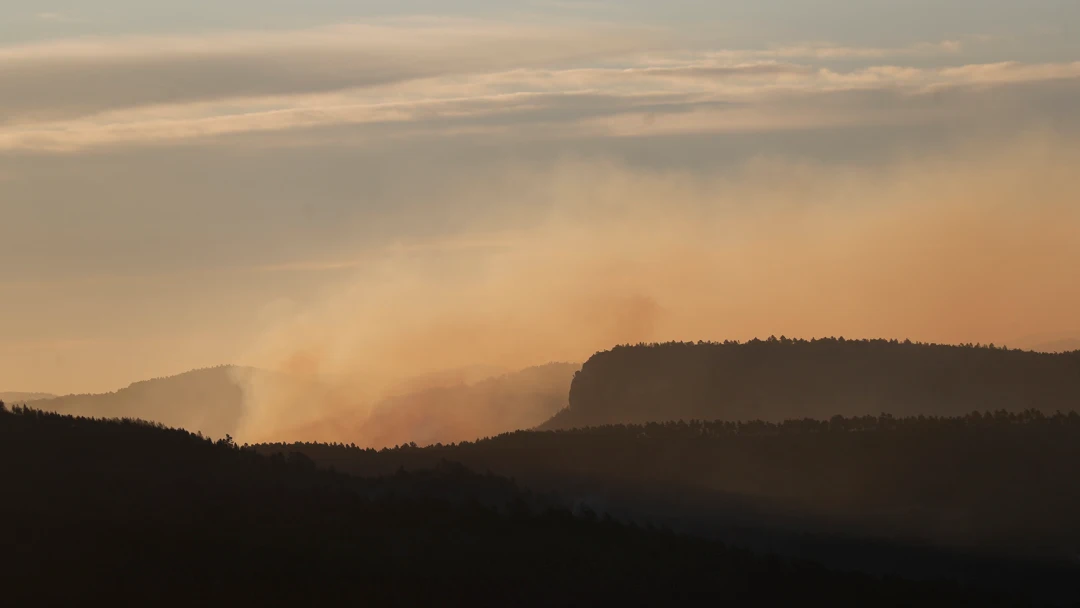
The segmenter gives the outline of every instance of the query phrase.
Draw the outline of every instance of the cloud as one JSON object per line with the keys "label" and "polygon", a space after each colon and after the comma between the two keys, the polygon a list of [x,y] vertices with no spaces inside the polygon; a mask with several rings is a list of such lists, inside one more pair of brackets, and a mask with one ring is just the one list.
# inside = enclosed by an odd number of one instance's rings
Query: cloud
{"label": "cloud", "polygon": [[11,123],[81,116],[123,108],[261,96],[305,94],[399,82],[416,78],[544,64],[645,48],[654,43],[652,34],[641,29],[562,27],[490,24],[467,21],[414,19],[365,24],[342,25],[297,31],[220,33],[198,37],[136,37],[63,40],[0,48],[0,121]]}
{"label": "cloud", "polygon": [[[848,46],[829,43],[820,43],[774,46],[766,48],[738,48],[679,51],[668,50],[655,54],[642,54],[639,60],[645,64],[660,66],[700,61],[731,63],[744,63],[770,61],[803,61],[858,62],[894,59],[951,59],[971,45],[959,40],[948,40],[939,42],[924,42],[902,47],[882,47]],[[970,41],[985,44],[988,40],[977,37],[969,37]]]}
{"label": "cloud", "polygon": [[[655,115],[715,113],[718,107],[756,102],[768,96],[788,96],[856,90],[901,90],[910,94],[957,86],[989,86],[1080,77],[1080,63],[1032,64],[1007,63],[936,68],[888,64],[842,69],[821,63],[841,59],[921,58],[959,53],[961,42],[923,43],[901,48],[866,48],[819,44],[759,49],[724,49],[689,52],[671,48],[670,34],[657,29],[588,25],[499,23],[458,19],[410,18],[328,26],[304,30],[224,32],[193,36],[141,36],[65,39],[0,48],[0,150],[68,152],[99,146],[178,142],[235,135],[355,125],[399,125],[388,135],[501,132],[543,124],[550,134],[572,132],[578,122],[645,120],[657,133],[666,127]],[[725,109],[723,119],[706,121],[722,132],[728,123],[805,123],[795,116],[746,121],[745,114],[758,116],[775,111]],[[857,121],[858,114],[824,118],[821,125]]]}
{"label": "cloud", "polygon": [[907,57],[929,57],[959,53],[963,48],[963,42],[952,40],[935,43],[920,43],[906,47],[892,48],[854,47],[825,44],[797,46],[787,46],[753,52],[748,55],[752,57],[786,59],[800,58],[807,59],[876,59]]}
{"label": "cloud", "polygon": [[[81,118],[0,126],[0,150],[73,151],[96,146],[175,142],[243,134],[317,129],[338,126],[393,127],[368,136],[454,135],[463,133],[516,134],[523,137],[590,136],[797,129],[866,124],[909,124],[971,115],[970,106],[949,102],[948,92],[1027,86],[1036,97],[1045,83],[1080,81],[1080,62],[1033,64],[1012,62],[936,68],[884,65],[841,71],[798,64],[768,62],[725,64],[710,60],[685,65],[612,67],[522,68],[422,78],[318,94],[258,96],[238,99],[157,105],[109,111]],[[991,93],[979,107],[997,104]]]}

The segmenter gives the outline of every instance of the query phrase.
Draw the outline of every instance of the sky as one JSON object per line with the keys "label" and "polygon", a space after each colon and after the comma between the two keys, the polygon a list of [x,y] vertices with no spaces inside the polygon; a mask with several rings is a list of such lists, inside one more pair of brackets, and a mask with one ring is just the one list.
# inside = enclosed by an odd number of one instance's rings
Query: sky
{"label": "sky", "polygon": [[767,335],[875,337],[1014,345],[1080,335],[1080,63],[1080,2],[1056,0],[597,1],[263,1],[7,0],[0,13],[0,390],[72,393],[111,391],[135,381],[223,363],[241,363],[312,376],[373,394],[410,375],[475,364],[512,368],[555,361],[581,361],[597,350],[639,341],[745,339]]}

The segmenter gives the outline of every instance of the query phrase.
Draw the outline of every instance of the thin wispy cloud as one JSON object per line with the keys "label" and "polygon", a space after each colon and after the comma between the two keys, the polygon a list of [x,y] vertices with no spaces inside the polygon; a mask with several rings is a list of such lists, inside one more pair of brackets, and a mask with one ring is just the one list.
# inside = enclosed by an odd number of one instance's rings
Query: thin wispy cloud
{"label": "thin wispy cloud", "polygon": [[981,40],[972,40],[970,44],[960,40],[946,40],[938,42],[922,42],[906,46],[894,47],[850,46],[831,43],[820,43],[774,46],[763,48],[739,48],[699,49],[691,51],[667,51],[662,53],[642,55],[639,59],[642,64],[662,66],[684,64],[690,62],[710,61],[727,63],[777,61],[811,61],[815,60],[832,61],[890,61],[914,59],[930,59],[947,60],[960,56],[966,47],[986,44]]}
{"label": "thin wispy cloud", "polygon": [[[338,105],[353,106],[347,114],[379,113],[374,107],[455,98],[481,98],[497,94],[555,92],[636,87],[636,93],[655,92],[659,78],[687,80],[685,87],[758,76],[761,87],[796,76],[810,77],[820,66],[791,62],[846,57],[879,59],[955,52],[959,42],[917,44],[909,48],[880,49],[817,45],[759,50],[721,50],[688,54],[674,50],[671,33],[654,28],[605,25],[527,25],[453,19],[414,18],[337,25],[294,31],[239,31],[190,36],[139,36],[79,38],[0,47],[0,127],[5,148],[73,149],[99,140],[106,143],[139,139],[128,126],[153,110],[156,118],[144,129],[150,139],[186,138],[265,129],[271,124],[334,124],[332,116],[295,116],[297,110],[341,116]],[[351,91],[347,103],[312,106],[300,98]],[[232,111],[215,112],[210,104],[230,105]],[[294,113],[291,119],[267,115],[272,112]],[[354,117],[342,122],[371,122],[370,118]],[[227,126],[216,119],[228,115]]]}
{"label": "thin wispy cloud", "polygon": [[[274,132],[352,125],[400,125],[397,135],[453,133],[463,128],[518,129],[527,136],[536,125],[562,128],[547,134],[596,134],[597,120],[631,124],[642,123],[649,133],[679,132],[689,128],[712,131],[893,123],[945,118],[966,108],[939,103],[919,104],[918,96],[946,91],[1080,79],[1080,62],[1043,64],[999,63],[936,68],[884,65],[842,71],[806,64],[767,62],[727,64],[712,59],[683,65],[614,67],[520,68],[420,78],[320,94],[256,96],[211,102],[160,104],[98,113],[84,118],[18,123],[0,127],[0,150],[76,151],[88,147],[192,140],[248,133]],[[814,103],[813,97],[846,95],[853,99],[875,92],[883,94],[862,108],[846,103],[833,103],[831,109]]]}
{"label": "thin wispy cloud", "polygon": [[468,22],[428,20],[403,24],[352,24],[296,31],[226,33],[202,36],[100,38],[63,40],[0,48],[0,122],[19,123],[51,118],[82,116],[123,108],[160,104],[208,101],[241,97],[314,93],[385,84],[457,73],[470,73],[579,60],[649,47],[649,32],[640,28],[510,26]]}

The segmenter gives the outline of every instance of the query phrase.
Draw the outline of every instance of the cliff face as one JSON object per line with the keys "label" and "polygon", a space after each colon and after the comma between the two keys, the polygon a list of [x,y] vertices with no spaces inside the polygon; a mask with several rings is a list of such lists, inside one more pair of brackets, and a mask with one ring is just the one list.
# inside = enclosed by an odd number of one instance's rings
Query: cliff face
{"label": "cliff face", "polygon": [[1038,409],[1049,412],[1073,409],[1080,405],[1080,353],[1048,354],[975,346],[946,346],[882,340],[856,341],[837,339],[802,341],[774,339],[744,343],[676,343],[619,347],[593,356],[576,376],[570,390],[569,407],[542,427],[552,429],[593,425],[675,420],[782,420],[791,418],[875,415],[962,415],[973,411]]}

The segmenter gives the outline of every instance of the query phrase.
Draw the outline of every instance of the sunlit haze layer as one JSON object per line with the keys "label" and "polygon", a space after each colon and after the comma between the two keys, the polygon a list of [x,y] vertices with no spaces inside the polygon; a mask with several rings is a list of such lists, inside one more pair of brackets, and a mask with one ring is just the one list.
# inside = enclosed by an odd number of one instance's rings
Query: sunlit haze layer
{"label": "sunlit haze layer", "polygon": [[16,0],[0,8],[0,391],[106,392],[139,380],[230,362],[282,372],[327,391],[317,403],[248,384],[247,435],[258,437],[384,398],[418,375],[471,367],[513,370],[554,361],[582,362],[596,351],[626,342],[838,336],[1037,346],[1080,339],[1080,3],[1049,0],[858,1],[610,2],[395,2],[231,3],[108,0],[93,3]]}

